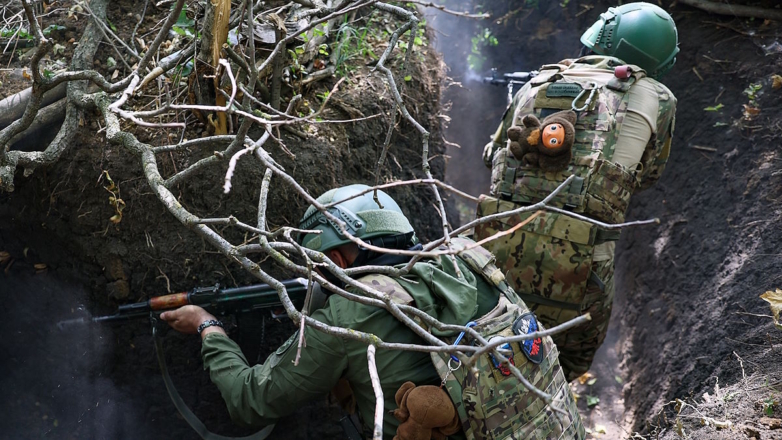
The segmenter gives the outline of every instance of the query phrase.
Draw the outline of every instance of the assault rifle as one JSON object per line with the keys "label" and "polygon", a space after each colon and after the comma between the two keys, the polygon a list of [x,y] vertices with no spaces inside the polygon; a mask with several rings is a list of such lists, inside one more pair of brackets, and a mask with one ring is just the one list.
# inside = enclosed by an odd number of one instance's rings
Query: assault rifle
{"label": "assault rifle", "polygon": [[[73,324],[100,323],[111,323],[150,317],[150,313],[171,310],[186,305],[197,305],[216,315],[229,315],[254,311],[269,310],[273,318],[279,318],[287,316],[282,308],[282,303],[275,288],[267,284],[259,284],[232,288],[222,288],[218,285],[207,287],[196,287],[192,291],[153,297],[146,301],[118,306],[116,314],[86,318],[80,318],[62,321],[57,324],[60,329]],[[282,281],[290,298],[296,307],[300,309],[304,302],[308,287],[308,281],[303,277]]]}
{"label": "assault rifle", "polygon": [[491,76],[483,78],[483,82],[486,83],[498,86],[506,86],[508,90],[508,105],[511,104],[513,97],[513,89],[515,85],[524,85],[531,79],[538,75],[539,71],[503,73],[501,76],[496,68],[491,68]]}
{"label": "assault rifle", "polygon": [[[233,288],[222,288],[218,285],[207,287],[198,287],[188,292],[153,297],[146,301],[118,306],[116,314],[86,318],[81,318],[62,321],[57,324],[60,329],[74,324],[99,323],[112,323],[144,318],[150,318],[157,356],[163,380],[172,401],[186,422],[204,439],[234,440],[230,438],[216,435],[210,432],[186,404],[176,389],[168,373],[162,343],[157,325],[160,319],[154,313],[173,309],[186,305],[197,305],[216,315],[231,315],[256,311],[270,310],[273,318],[287,317],[282,307],[282,303],[275,288],[266,283]],[[303,306],[310,283],[304,277],[281,281],[294,305],[298,310]],[[275,426],[269,425],[252,435],[235,440],[265,440]],[[317,282],[314,287],[313,297],[321,295]]]}

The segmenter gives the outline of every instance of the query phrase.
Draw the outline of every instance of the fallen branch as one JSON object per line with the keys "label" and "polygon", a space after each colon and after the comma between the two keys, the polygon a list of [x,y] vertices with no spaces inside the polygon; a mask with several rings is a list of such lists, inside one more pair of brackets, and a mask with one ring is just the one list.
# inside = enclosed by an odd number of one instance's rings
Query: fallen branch
{"label": "fallen branch", "polygon": [[[0,101],[0,128],[1,130],[20,118],[23,114],[29,102],[32,95],[32,86],[6,98]],[[58,101],[66,96],[66,83],[63,83],[44,93],[41,102],[41,106],[44,107]]]}
{"label": "fallen branch", "polygon": [[489,18],[492,16],[488,13],[479,13],[475,14],[467,12],[460,12],[451,10],[442,5],[440,5],[430,2],[418,0],[408,0],[405,2],[416,4],[425,7],[437,9],[447,14],[468,18],[483,19]]}

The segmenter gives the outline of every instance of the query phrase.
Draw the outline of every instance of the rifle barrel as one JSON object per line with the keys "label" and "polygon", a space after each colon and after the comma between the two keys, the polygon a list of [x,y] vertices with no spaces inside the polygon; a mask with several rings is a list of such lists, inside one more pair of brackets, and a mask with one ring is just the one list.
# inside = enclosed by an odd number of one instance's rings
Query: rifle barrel
{"label": "rifle barrel", "polygon": [[[149,316],[149,312],[168,310],[190,304],[201,306],[215,313],[236,313],[281,306],[282,303],[275,288],[267,284],[254,285],[223,289],[217,287],[197,288],[190,292],[184,292],[154,297],[142,302],[120,305],[115,314],[86,318],[78,318],[61,321],[56,324],[61,330],[72,325],[92,323],[109,323],[143,318]],[[308,287],[308,281],[302,277],[288,280],[282,281],[291,300],[298,307],[302,306]]]}

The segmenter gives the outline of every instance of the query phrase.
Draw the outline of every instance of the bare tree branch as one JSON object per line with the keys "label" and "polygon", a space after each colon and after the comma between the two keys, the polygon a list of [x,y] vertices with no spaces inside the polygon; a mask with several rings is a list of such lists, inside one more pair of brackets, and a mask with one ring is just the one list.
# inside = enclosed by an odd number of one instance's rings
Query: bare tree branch
{"label": "bare tree branch", "polygon": [[739,17],[752,17],[761,19],[782,20],[782,10],[776,9],[769,9],[760,7],[734,4],[730,2],[721,3],[708,0],[676,0],[680,3],[693,7],[704,10],[711,13],[723,15],[729,15]]}
{"label": "bare tree branch", "polygon": [[384,398],[375,360],[375,348],[372,344],[367,347],[367,354],[369,374],[376,400],[375,406],[373,440],[382,440],[383,428]]}

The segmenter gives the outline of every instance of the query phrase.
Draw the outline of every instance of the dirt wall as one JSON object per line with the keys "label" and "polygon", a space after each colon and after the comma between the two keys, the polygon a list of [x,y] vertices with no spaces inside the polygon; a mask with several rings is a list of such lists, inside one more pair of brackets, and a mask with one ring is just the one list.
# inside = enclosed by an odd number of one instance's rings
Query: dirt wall
{"label": "dirt wall", "polygon": [[[0,195],[0,249],[11,256],[0,265],[0,297],[7,305],[2,329],[18,337],[3,340],[0,351],[8,357],[0,383],[9,398],[1,405],[7,417],[0,418],[0,437],[21,438],[48,436],[55,438],[197,438],[171,404],[160,377],[147,321],[115,327],[56,331],[55,322],[68,317],[112,312],[117,304],[218,283],[231,286],[257,282],[175,220],[149,190],[137,160],[104,140],[96,115],[86,114],[75,143],[66,151],[57,166],[38,170],[30,178],[17,173],[14,193]],[[270,141],[265,145],[274,159],[315,196],[337,185],[375,182],[375,164],[392,120],[392,101],[383,75],[359,60],[332,97],[322,119],[364,118],[359,122],[303,125],[304,137],[281,131],[286,150]],[[225,217],[229,214],[254,225],[263,169],[253,158],[240,160],[230,194],[222,194],[226,162],[173,189],[183,205],[197,216]],[[231,424],[220,396],[201,366],[198,340],[171,333],[165,339],[170,372],[186,403],[216,432],[232,435],[249,433]],[[415,47],[405,84],[405,98],[411,115],[430,131],[429,148],[431,172],[437,179],[444,176],[445,158],[439,114],[441,61],[426,45]],[[338,410],[326,404],[325,397],[281,422],[272,438],[342,438]],[[397,121],[388,160],[378,180],[422,178],[421,136],[409,123]],[[261,361],[293,332],[290,322],[269,319],[244,323],[231,335],[240,340],[251,362]],[[390,190],[424,241],[441,234],[432,192],[425,186]],[[274,177],[269,201],[268,226],[295,225],[308,205],[280,180]],[[158,157],[163,176],[171,175],[213,152],[196,150]],[[338,78],[330,78],[299,90],[308,104],[316,109]],[[116,183],[125,206],[121,222],[115,225],[109,220],[116,212],[109,203],[104,170]],[[156,145],[169,144],[169,139],[139,128],[135,133],[141,141]],[[110,6],[109,18],[123,17],[128,11],[125,3]],[[403,57],[393,54],[387,66],[399,71]],[[222,228],[236,244],[249,237]],[[267,262],[262,267],[281,277],[289,276]],[[107,45],[95,57],[101,61],[113,53]],[[189,126],[187,136],[198,136],[204,127]],[[283,88],[284,99],[290,99],[294,91]]]}
{"label": "dirt wall", "polygon": [[[609,362],[596,387],[584,389],[603,400],[589,411],[581,398],[586,416],[618,423],[619,428],[608,436],[624,437],[634,430],[654,432],[661,406],[676,397],[696,396],[713,389],[717,376],[721,384],[734,382],[742,376],[735,353],[745,359],[746,374],[767,372],[774,381],[779,374],[756,355],[777,349],[780,340],[769,319],[741,313],[768,314],[768,307],[757,295],[780,284],[782,277],[778,272],[780,236],[778,229],[782,172],[779,147],[782,90],[772,88],[772,74],[782,71],[779,47],[782,30],[777,22],[709,14],[680,4],[669,9],[679,27],[680,51],[675,68],[662,79],[678,98],[676,129],[670,161],[658,185],[634,196],[627,216],[631,220],[659,217],[662,225],[625,230],[617,246],[616,296],[609,336],[595,363]],[[579,37],[614,1],[574,2],[464,1],[448,3],[452,9],[491,12],[492,21],[470,22],[469,29],[462,19],[434,13],[429,22],[439,30],[437,46],[443,51],[453,84],[443,95],[451,103],[450,122],[445,138],[462,146],[452,150],[448,170],[448,181],[475,194],[488,192],[489,172],[480,161],[482,148],[493,133],[505,107],[506,90],[479,82],[492,66],[501,72],[526,71],[579,54]],[[466,63],[477,38],[488,30],[499,41],[496,46],[484,44],[485,38],[477,39],[484,60],[482,70],[471,70]],[[745,90],[752,83],[762,85],[753,105]],[[758,115],[744,118],[745,104],[761,109]],[[776,2],[737,2],[763,7],[776,7]],[[474,207],[464,206],[467,217]],[[601,393],[601,383],[611,389]]]}

